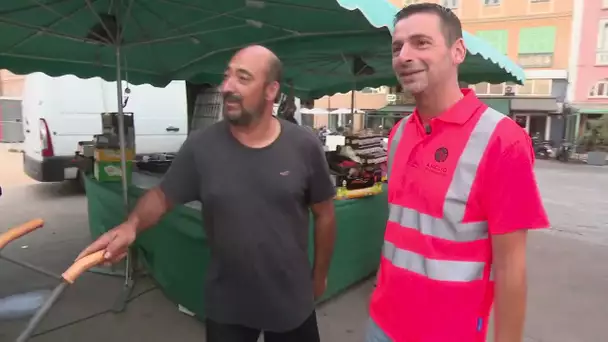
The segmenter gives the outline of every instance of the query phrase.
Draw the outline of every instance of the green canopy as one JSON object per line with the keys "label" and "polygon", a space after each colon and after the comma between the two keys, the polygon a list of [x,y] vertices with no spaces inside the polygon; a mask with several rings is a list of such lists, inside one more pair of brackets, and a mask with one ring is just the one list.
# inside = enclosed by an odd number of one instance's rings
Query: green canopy
{"label": "green canopy", "polygon": [[[220,1],[200,0],[1,0],[0,5],[0,66],[18,74],[40,71],[52,76],[71,74],[84,78],[98,76],[108,80],[116,80],[117,51],[119,46],[122,78],[134,84],[147,83],[161,87],[173,80],[186,80],[196,83],[221,83],[227,59],[239,48],[254,43],[263,44],[275,51],[285,64],[285,78],[292,81],[296,96],[310,98],[371,86],[395,84],[390,59],[390,27],[396,8],[385,0],[224,0]],[[517,70],[509,65],[510,61],[502,62],[490,57],[492,49],[480,40],[472,40],[473,44],[467,43],[471,53],[462,69],[462,80],[470,82],[520,80]]]}

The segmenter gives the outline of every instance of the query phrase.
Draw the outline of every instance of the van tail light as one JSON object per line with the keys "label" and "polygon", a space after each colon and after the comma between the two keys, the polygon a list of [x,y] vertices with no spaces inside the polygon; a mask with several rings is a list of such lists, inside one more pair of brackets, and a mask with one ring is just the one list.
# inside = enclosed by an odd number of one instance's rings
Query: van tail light
{"label": "van tail light", "polygon": [[54,156],[54,152],[53,148],[52,139],[47,123],[45,119],[40,119],[39,122],[40,136],[40,140],[42,151],[42,157],[50,157]]}

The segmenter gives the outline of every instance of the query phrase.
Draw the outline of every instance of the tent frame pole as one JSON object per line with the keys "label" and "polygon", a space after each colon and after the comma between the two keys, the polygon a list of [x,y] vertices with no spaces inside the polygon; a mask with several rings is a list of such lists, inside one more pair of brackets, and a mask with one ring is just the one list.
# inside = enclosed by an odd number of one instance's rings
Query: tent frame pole
{"label": "tent frame pole", "polygon": [[[121,162],[121,168],[122,172],[121,177],[122,194],[123,198],[124,212],[125,220],[128,216],[130,211],[127,172],[126,147],[126,136],[124,119],[123,102],[121,50],[120,44],[116,44],[116,89],[117,93],[118,127]],[[125,264],[124,281],[124,287],[122,292],[115,304],[113,308],[113,312],[123,312],[126,308],[127,303],[131,295],[134,285],[133,275],[136,257],[134,248],[132,246],[127,253]]]}

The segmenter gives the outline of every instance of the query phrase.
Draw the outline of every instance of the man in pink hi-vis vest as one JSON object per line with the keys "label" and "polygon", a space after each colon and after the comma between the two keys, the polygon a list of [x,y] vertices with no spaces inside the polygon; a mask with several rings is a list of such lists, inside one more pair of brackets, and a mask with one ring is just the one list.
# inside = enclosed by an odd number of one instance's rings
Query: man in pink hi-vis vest
{"label": "man in pink hi-vis vest", "polygon": [[389,213],[377,282],[370,304],[370,324],[367,335],[367,342],[480,342],[486,339],[488,318],[491,308],[495,303],[495,342],[522,342],[526,301],[526,238],[528,229],[548,228],[549,224],[539,193],[533,170],[534,156],[529,136],[510,118],[488,107],[477,98],[471,89],[459,89],[458,70],[467,53],[463,40],[461,22],[450,10],[435,4],[424,3],[407,6],[396,15],[392,46],[393,67],[401,85],[415,97],[417,107],[413,114],[399,122],[391,132],[389,139],[388,191]]}

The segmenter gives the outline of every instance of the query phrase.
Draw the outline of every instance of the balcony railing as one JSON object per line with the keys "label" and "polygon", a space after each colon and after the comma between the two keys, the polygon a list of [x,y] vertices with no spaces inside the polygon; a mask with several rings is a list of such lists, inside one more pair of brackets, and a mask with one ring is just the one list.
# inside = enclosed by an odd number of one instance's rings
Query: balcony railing
{"label": "balcony railing", "polygon": [[601,50],[596,52],[596,65],[604,66],[608,66],[608,50]]}

